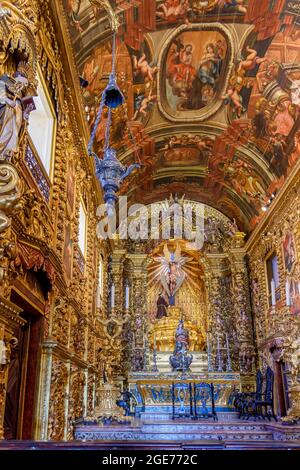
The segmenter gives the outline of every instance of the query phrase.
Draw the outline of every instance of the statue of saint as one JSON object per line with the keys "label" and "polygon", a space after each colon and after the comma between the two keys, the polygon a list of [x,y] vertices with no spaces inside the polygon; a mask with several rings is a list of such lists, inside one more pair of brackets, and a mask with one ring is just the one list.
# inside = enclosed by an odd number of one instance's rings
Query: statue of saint
{"label": "statue of saint", "polygon": [[170,364],[173,371],[188,371],[191,364],[193,360],[193,356],[190,354],[188,354],[189,342],[189,333],[184,327],[184,323],[182,318],[178,324],[176,331],[175,338],[175,346],[173,354],[169,358]]}
{"label": "statue of saint", "polygon": [[162,290],[159,294],[157,301],[157,311],[156,318],[159,319],[164,318],[162,317],[167,317],[167,310],[168,304],[163,295],[163,294]]}
{"label": "statue of saint", "polygon": [[27,120],[31,111],[35,108],[32,96],[25,96],[29,83],[27,77],[22,73],[17,71],[13,77],[6,75],[2,75],[0,78],[0,158],[12,157],[14,153],[18,150],[20,132],[25,120]]}
{"label": "statue of saint", "polygon": [[177,326],[175,338],[176,342],[175,349],[175,354],[178,353],[184,353],[188,350],[189,342],[189,335],[188,331],[184,328],[184,324],[182,318]]}

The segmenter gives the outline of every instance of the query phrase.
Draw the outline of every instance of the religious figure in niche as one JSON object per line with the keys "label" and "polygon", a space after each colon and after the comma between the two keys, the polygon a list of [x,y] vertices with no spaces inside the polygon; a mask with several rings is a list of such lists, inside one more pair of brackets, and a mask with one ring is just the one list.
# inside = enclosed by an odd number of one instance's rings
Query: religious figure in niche
{"label": "religious figure in niche", "polygon": [[222,97],[222,98],[227,106],[229,104],[233,112],[237,118],[240,118],[246,110],[246,105],[244,108],[242,94],[243,89],[249,88],[252,86],[251,81],[246,74],[262,64],[268,60],[263,57],[259,57],[257,51],[247,46],[246,49],[246,58],[240,58],[236,61],[236,65],[233,73],[230,79],[228,88],[226,93]]}
{"label": "religious figure in niche", "polygon": [[185,16],[190,8],[189,0],[166,0],[158,6],[156,12],[157,16],[169,22],[175,21],[179,18]]}
{"label": "religious figure in niche", "polygon": [[206,45],[205,52],[202,57],[199,65],[198,74],[199,79],[202,83],[211,85],[212,88],[214,88],[216,84],[216,80],[217,80],[221,72],[222,60],[219,53],[217,46],[212,43]]}
{"label": "religious figure in niche", "polygon": [[32,96],[25,96],[27,90],[29,85],[28,79],[25,73],[17,71],[13,77],[6,75],[0,76],[0,158],[11,157],[18,149],[20,132],[25,120],[28,120],[30,112],[35,109],[35,108]]}
{"label": "religious figure in niche", "polygon": [[167,310],[168,304],[163,295],[163,291],[162,290],[159,294],[157,301],[157,313],[156,318],[159,319],[164,318],[162,317],[167,317]]}

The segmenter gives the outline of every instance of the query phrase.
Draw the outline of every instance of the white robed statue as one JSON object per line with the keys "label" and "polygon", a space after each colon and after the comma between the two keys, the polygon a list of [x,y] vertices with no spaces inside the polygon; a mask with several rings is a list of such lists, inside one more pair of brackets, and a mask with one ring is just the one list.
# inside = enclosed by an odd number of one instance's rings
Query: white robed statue
{"label": "white robed statue", "polygon": [[30,112],[35,109],[32,96],[24,96],[29,85],[27,77],[22,73],[17,71],[13,77],[6,75],[0,76],[0,158],[12,157],[18,149],[20,134],[24,121],[28,119]]}
{"label": "white robed statue", "polygon": [[160,280],[164,288],[168,295],[169,299],[169,305],[174,307],[175,303],[175,295],[176,293],[182,285],[186,278],[186,274],[183,267],[190,259],[190,258],[181,255],[181,252],[179,244],[177,246],[175,252],[170,252],[166,243],[163,250],[164,252],[164,256],[157,257],[156,260],[160,262],[160,267],[159,272]]}

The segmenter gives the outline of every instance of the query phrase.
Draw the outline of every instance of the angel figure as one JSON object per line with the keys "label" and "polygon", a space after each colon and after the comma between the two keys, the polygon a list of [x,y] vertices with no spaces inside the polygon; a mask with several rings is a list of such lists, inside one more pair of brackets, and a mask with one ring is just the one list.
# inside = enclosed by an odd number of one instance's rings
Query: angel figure
{"label": "angel figure", "polygon": [[258,65],[260,65],[268,60],[267,58],[263,57],[258,57],[258,53],[255,49],[251,49],[248,45],[246,49],[247,53],[247,56],[245,60],[241,60],[238,66],[237,73],[238,75],[243,77],[246,73],[248,71],[252,70]]}
{"label": "angel figure", "polygon": [[163,286],[169,297],[169,305],[174,307],[175,303],[175,295],[176,293],[182,285],[186,277],[186,274],[182,267],[191,259],[181,255],[181,251],[179,245],[177,245],[175,252],[170,252],[168,248],[167,244],[165,244],[163,249],[164,255],[155,259],[161,263],[160,272],[160,280]]}
{"label": "angel figure", "polygon": [[134,122],[138,117],[140,115],[146,116],[149,109],[150,105],[156,102],[157,101],[157,97],[156,95],[152,95],[151,91],[150,91],[148,96],[147,97],[143,95],[141,96],[139,102],[137,99],[137,108],[135,113],[132,118]]}
{"label": "angel figure", "polygon": [[148,63],[145,52],[143,53],[141,57],[138,59],[134,54],[133,56],[134,70],[134,74],[135,76],[141,74],[145,80],[147,79],[152,82],[154,78],[158,71],[158,67],[156,66],[152,66]]}

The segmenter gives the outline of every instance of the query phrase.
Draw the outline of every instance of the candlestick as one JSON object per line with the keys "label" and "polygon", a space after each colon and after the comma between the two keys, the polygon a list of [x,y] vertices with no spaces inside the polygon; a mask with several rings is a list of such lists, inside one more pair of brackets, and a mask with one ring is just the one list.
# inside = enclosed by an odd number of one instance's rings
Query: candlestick
{"label": "candlestick", "polygon": [[154,339],[153,356],[153,363],[152,372],[158,372],[157,362],[157,358],[156,341],[156,336],[154,333]]}
{"label": "candlestick", "polygon": [[275,286],[275,282],[273,278],[271,281],[271,298],[272,306],[275,306],[276,304],[276,297]]}
{"label": "candlestick", "polygon": [[226,335],[226,340],[227,356],[227,372],[232,372],[231,361],[229,345],[229,340],[227,332]]}
{"label": "candlestick", "polygon": [[218,335],[217,340],[217,351],[218,367],[218,372],[222,372],[223,371],[222,360],[220,350],[220,339]]}
{"label": "candlestick", "polygon": [[127,310],[129,309],[130,297],[130,290],[129,285],[126,285],[125,292],[125,309]]}
{"label": "candlestick", "polygon": [[209,334],[207,331],[207,348],[208,364],[208,372],[213,372],[213,370],[211,362],[211,351],[209,338]]}
{"label": "candlestick", "polygon": [[286,304],[287,306],[291,306],[290,295],[290,283],[288,277],[286,280]]}
{"label": "candlestick", "polygon": [[111,286],[111,308],[114,309],[115,305],[115,286],[113,283]]}

